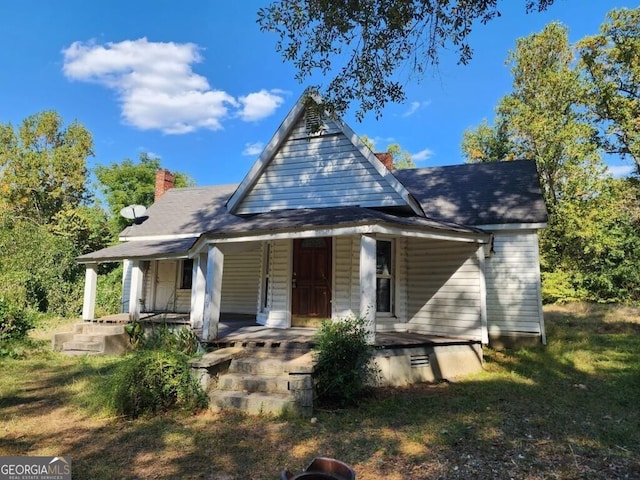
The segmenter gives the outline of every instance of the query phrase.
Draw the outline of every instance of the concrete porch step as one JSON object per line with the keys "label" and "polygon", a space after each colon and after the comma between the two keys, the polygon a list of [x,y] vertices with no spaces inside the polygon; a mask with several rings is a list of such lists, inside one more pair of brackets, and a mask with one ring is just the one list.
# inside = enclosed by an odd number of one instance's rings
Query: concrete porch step
{"label": "concrete porch step", "polygon": [[228,373],[263,375],[279,375],[287,373],[286,366],[288,361],[284,359],[276,357],[266,357],[248,356],[241,358],[237,358],[232,361]]}
{"label": "concrete porch step", "polygon": [[69,351],[73,350],[78,351],[90,351],[101,352],[104,348],[104,343],[95,341],[69,341],[63,343],[63,351]]}
{"label": "concrete porch step", "polygon": [[132,347],[129,341],[129,336],[125,333],[123,325],[103,324],[99,324],[92,322],[79,322],[74,324],[71,332],[55,333],[52,340],[52,346],[54,350],[70,355],[79,354],[70,352],[92,352],[100,354],[121,354],[131,349]]}
{"label": "concrete porch step", "polygon": [[[227,408],[239,409],[249,414],[279,414],[290,412],[302,415],[310,415],[313,410],[314,384],[312,376],[314,363],[311,352],[299,353],[290,351],[277,353],[267,348],[261,349],[226,348],[218,351],[220,357],[224,359],[231,358],[230,363],[216,373],[215,388],[209,392],[210,408],[215,411]],[[193,365],[199,368],[199,363]]]}
{"label": "concrete porch step", "polygon": [[121,334],[125,333],[124,327],[123,325],[101,324],[90,322],[83,322],[81,323],[76,323],[74,326],[74,333],[81,334],[113,335],[117,334]]}
{"label": "concrete porch step", "polygon": [[228,391],[250,392],[271,393],[277,393],[285,395],[289,395],[289,375],[270,375],[240,374],[229,373],[220,377],[217,387],[218,389]]}
{"label": "concrete porch step", "polygon": [[273,414],[277,415],[287,412],[296,412],[298,407],[294,399],[289,394],[278,394],[272,393],[268,394],[260,392],[245,392],[216,390],[210,393],[210,408],[214,411],[226,408],[232,408],[239,409],[249,414],[255,415],[264,414]]}
{"label": "concrete porch step", "polygon": [[100,342],[102,341],[104,337],[103,335],[91,334],[79,333],[77,333],[73,335],[73,339],[71,340],[78,342]]}

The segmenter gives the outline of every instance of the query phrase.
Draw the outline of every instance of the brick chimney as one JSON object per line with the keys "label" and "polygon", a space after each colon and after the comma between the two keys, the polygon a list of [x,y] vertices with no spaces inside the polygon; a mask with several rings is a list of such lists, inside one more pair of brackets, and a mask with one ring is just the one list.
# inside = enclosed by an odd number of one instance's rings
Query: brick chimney
{"label": "brick chimney", "polygon": [[174,187],[174,176],[166,169],[160,169],[156,171],[155,192],[155,196],[154,201],[156,201],[168,190]]}
{"label": "brick chimney", "polygon": [[393,171],[394,170],[393,163],[393,157],[391,153],[385,152],[381,152],[379,153],[375,153],[376,157],[382,162],[389,171]]}

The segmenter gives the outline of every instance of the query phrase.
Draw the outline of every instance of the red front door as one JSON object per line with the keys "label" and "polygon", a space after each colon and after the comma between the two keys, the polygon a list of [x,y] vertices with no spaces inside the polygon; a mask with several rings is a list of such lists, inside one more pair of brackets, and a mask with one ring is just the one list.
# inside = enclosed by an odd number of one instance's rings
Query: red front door
{"label": "red front door", "polygon": [[331,238],[294,239],[293,258],[292,295],[292,312],[293,320],[305,318],[330,318],[331,314]]}

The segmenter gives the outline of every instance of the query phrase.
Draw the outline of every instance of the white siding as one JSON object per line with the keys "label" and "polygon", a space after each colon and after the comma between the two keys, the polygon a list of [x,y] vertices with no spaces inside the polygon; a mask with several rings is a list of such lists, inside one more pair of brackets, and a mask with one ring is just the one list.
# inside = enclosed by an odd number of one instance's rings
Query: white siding
{"label": "white siding", "polygon": [[129,313],[129,302],[131,283],[131,279],[132,269],[133,263],[129,260],[124,259],[123,264],[122,292],[121,305],[121,313]]}
{"label": "white siding", "polygon": [[485,262],[487,297],[487,311],[489,334],[493,336],[506,335],[542,335],[543,331],[542,316],[537,231],[527,232],[497,232],[494,237],[494,253]]}
{"label": "white siding", "polygon": [[[256,314],[257,301],[259,293],[261,264],[261,249],[255,249],[236,254],[225,254],[223,270],[221,304],[221,312],[228,313]],[[186,297],[187,303],[190,297]]]}
{"label": "white siding", "polygon": [[189,313],[191,306],[191,289],[186,290],[184,289],[178,289],[176,293],[176,301],[175,308],[177,313]]}
{"label": "white siding", "polygon": [[415,239],[408,239],[407,286],[408,330],[431,335],[450,336],[480,340],[482,332],[481,317],[481,297],[480,268],[476,254],[477,245],[473,244]]}
{"label": "white siding", "polygon": [[266,326],[285,328],[291,325],[290,307],[291,303],[291,271],[292,249],[293,244],[291,240],[280,240],[272,242],[271,257],[270,288],[268,293],[269,297],[269,313]]}
{"label": "white siding", "polygon": [[359,244],[354,241],[356,237],[336,237],[333,262],[334,279],[332,293],[332,314],[334,318],[344,318],[353,316],[359,309],[359,276],[358,272],[359,264]]}
{"label": "white siding", "polygon": [[148,261],[146,264],[146,268],[143,268],[143,291],[144,311],[147,312],[152,310],[153,302],[153,297],[155,289],[154,282],[155,282],[157,265],[158,261]]}
{"label": "white siding", "polygon": [[[257,249],[239,254],[228,254],[224,256],[221,307],[221,313],[238,313],[255,314],[260,280],[260,273],[261,251]],[[156,274],[159,261],[152,261],[144,276],[144,288],[145,308],[150,312],[153,304],[154,288],[153,284],[156,280]],[[176,288],[175,295],[175,305],[173,309],[176,313],[189,313],[191,306],[191,289],[184,289]],[[182,262],[178,261],[178,278],[176,283],[178,287],[182,273]],[[128,283],[123,291],[128,298],[130,277],[124,279]],[[125,303],[125,309],[129,303]]]}
{"label": "white siding", "polygon": [[284,209],[329,207],[358,205],[364,207],[402,205],[406,205],[405,201],[362,155],[351,142],[332,121],[328,122],[329,130],[320,135],[309,136],[305,130],[303,115],[292,133],[272,159],[240,204],[237,213],[244,214]]}

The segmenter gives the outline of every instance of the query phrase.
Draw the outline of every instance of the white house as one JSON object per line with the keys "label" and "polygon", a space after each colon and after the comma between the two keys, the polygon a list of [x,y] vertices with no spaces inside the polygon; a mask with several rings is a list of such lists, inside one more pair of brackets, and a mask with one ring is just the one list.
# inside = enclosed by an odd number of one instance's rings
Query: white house
{"label": "white house", "polygon": [[[285,329],[306,318],[340,318],[359,315],[365,318],[371,342],[379,332],[411,332],[431,336],[474,340],[483,344],[522,340],[545,342],[538,254],[538,230],[546,226],[547,215],[534,162],[527,160],[391,171],[384,155],[376,156],[342,120],[317,116],[317,108],[306,108],[312,100],[304,94],[286,117],[259,158],[239,185],[168,189],[147,211],[147,219],[122,231],[120,244],[78,258],[87,266],[83,320],[93,320],[98,262],[123,261],[126,267],[123,285],[123,311],[136,320],[142,311],[185,313],[206,342],[217,338],[220,319],[232,314],[252,315],[258,324]],[[160,170],[157,184],[171,183],[171,174]]]}

